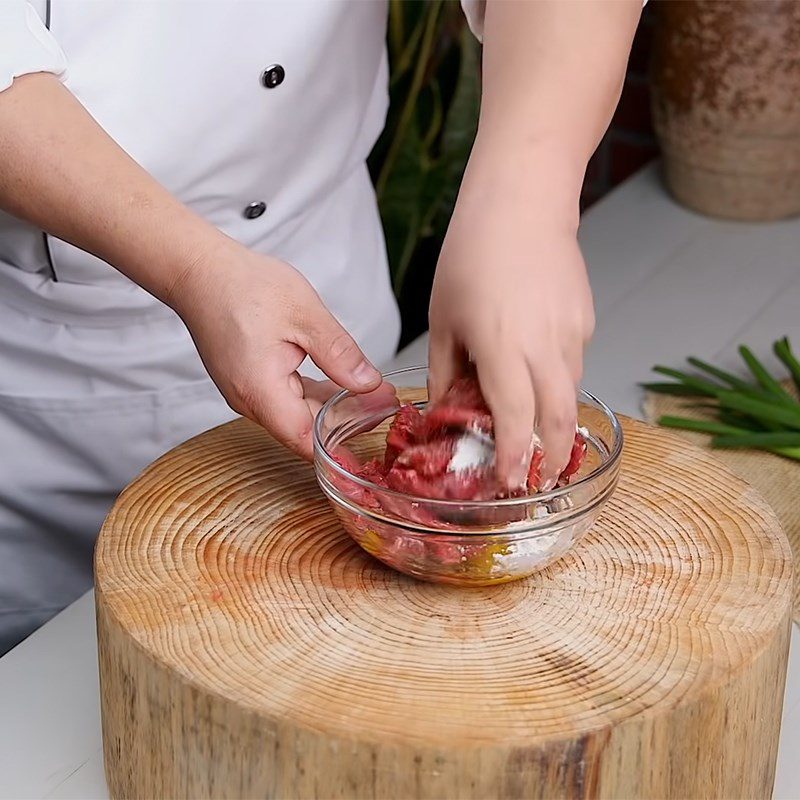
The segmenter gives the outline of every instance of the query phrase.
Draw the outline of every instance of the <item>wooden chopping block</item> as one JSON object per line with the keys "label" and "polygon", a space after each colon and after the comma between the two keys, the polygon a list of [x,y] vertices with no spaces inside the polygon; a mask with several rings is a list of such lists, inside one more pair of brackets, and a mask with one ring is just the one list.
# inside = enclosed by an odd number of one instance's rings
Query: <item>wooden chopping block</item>
{"label": "wooden chopping block", "polygon": [[710,455],[663,431],[625,419],[626,444],[619,487],[594,529],[563,559],[528,580],[484,589],[464,589],[421,583],[391,571],[361,551],[342,531],[316,484],[311,468],[288,455],[253,424],[239,420],[199,436],[158,460],[121,495],[103,528],[96,552],[97,607],[105,768],[113,798],[501,798],[768,798],[772,792],[788,649],[792,574],[790,549],[773,514],[757,494]]}

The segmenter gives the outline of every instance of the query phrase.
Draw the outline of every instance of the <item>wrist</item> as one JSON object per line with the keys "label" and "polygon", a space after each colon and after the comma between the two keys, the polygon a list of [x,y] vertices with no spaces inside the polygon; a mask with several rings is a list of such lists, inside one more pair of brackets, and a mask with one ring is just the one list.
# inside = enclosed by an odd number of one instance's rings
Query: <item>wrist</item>
{"label": "wrist", "polygon": [[194,230],[189,240],[184,246],[179,245],[177,254],[167,273],[167,278],[161,294],[156,293],[160,300],[170,307],[185,321],[188,313],[199,304],[211,301],[219,294],[213,289],[220,274],[225,274],[230,281],[234,279],[233,267],[246,249],[241,244],[209,225],[204,225],[199,229]]}
{"label": "wrist", "polygon": [[485,208],[498,203],[513,203],[529,208],[531,212],[572,233],[577,231],[579,219],[579,202],[586,165],[584,161],[560,141],[517,138],[479,131],[464,177],[459,195],[459,205],[479,204]]}

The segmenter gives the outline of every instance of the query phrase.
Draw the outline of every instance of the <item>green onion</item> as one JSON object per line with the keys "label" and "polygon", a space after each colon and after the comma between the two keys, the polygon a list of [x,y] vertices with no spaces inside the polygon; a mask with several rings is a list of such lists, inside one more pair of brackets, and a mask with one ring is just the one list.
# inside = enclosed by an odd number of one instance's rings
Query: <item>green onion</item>
{"label": "green onion", "polygon": [[698,390],[680,383],[657,382],[655,383],[645,383],[639,384],[644,388],[652,392],[662,394],[684,396],[707,396],[706,392]]}
{"label": "green onion", "polygon": [[658,365],[653,367],[653,371],[662,375],[675,378],[680,381],[685,385],[694,388],[700,392],[709,396],[717,396],[720,391],[724,391],[724,388],[712,382],[668,367]]}
{"label": "green onion", "polygon": [[800,393],[800,363],[794,355],[792,351],[788,337],[784,337],[773,344],[773,348],[776,355],[784,364],[789,369],[797,389]]}
{"label": "green onion", "polygon": [[746,393],[756,395],[762,396],[766,393],[759,388],[732,374],[711,365],[697,358],[691,357],[686,360],[693,366],[715,376],[732,387]]}
{"label": "green onion", "polygon": [[744,412],[758,420],[785,426],[793,429],[800,430],[800,404],[795,403],[791,406],[785,405],[780,401],[776,400],[774,404],[755,399],[732,392],[722,391],[719,395],[719,402],[722,407]]}
{"label": "green onion", "polygon": [[743,345],[738,348],[740,353],[756,379],[763,388],[770,393],[787,401],[793,403],[794,399],[788,394],[777,380],[773,377],[746,346]]}
{"label": "green onion", "polygon": [[793,448],[769,448],[770,452],[794,460],[800,461],[800,447]]}
{"label": "green onion", "polygon": [[[720,448],[749,448],[762,449],[787,458],[800,461],[800,435],[774,433],[770,432],[760,435],[756,434],[752,436],[744,435],[717,436],[712,439],[712,446]],[[795,444],[780,444],[780,442],[791,442]],[[786,437],[798,437],[796,438],[784,438]]]}
{"label": "green onion", "polygon": [[674,416],[663,416],[657,421],[661,426],[688,430],[706,433],[722,435],[734,435],[743,434],[747,432],[743,429],[715,422]]}
{"label": "green onion", "polygon": [[780,432],[757,432],[755,433],[746,433],[719,435],[713,441],[714,446],[721,447],[800,447],[800,433]]}
{"label": "green onion", "polygon": [[[711,446],[723,448],[755,448],[800,461],[800,403],[785,389],[780,380],[770,373],[747,346],[742,345],[738,350],[755,380],[748,381],[696,357],[689,357],[686,361],[700,373],[694,374],[661,365],[652,368],[655,373],[672,378],[672,382],[642,383],[645,389],[658,393],[693,398],[701,398],[700,402],[687,403],[687,409],[697,408],[714,415],[715,419],[694,419],[677,416],[664,416],[658,421],[661,426],[705,433],[712,436]],[[800,359],[794,355],[787,336],[773,343],[773,350],[788,371],[800,392]]]}
{"label": "green onion", "polygon": [[768,430],[763,424],[739,412],[727,410],[722,408],[717,408],[717,416],[720,422],[736,427],[742,428],[756,432]]}

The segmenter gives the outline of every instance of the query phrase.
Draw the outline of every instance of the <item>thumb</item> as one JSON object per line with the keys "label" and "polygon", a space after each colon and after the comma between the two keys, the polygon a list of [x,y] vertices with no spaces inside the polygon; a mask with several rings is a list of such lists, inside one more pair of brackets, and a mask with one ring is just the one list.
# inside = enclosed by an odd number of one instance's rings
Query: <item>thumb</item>
{"label": "thumb", "polygon": [[369,361],[354,340],[317,297],[316,301],[308,311],[308,315],[304,321],[303,330],[299,333],[297,343],[305,350],[315,363],[331,380],[343,387],[357,393],[369,392],[379,387],[383,381],[379,372]]}

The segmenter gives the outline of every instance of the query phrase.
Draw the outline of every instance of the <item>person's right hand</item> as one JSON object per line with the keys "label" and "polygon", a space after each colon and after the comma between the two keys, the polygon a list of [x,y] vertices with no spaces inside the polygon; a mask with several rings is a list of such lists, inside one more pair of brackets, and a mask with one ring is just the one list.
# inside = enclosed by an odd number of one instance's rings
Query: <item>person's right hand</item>
{"label": "person's right hand", "polygon": [[[326,308],[315,290],[297,270],[280,260],[256,254],[226,238],[183,270],[169,291],[168,301],[186,323],[208,372],[232,409],[265,427],[275,438],[306,459],[313,457],[312,431],[314,419],[322,403],[341,386],[357,393],[371,392],[382,385],[381,375],[362,353],[357,344]],[[308,355],[333,383],[300,378],[297,369]]]}

